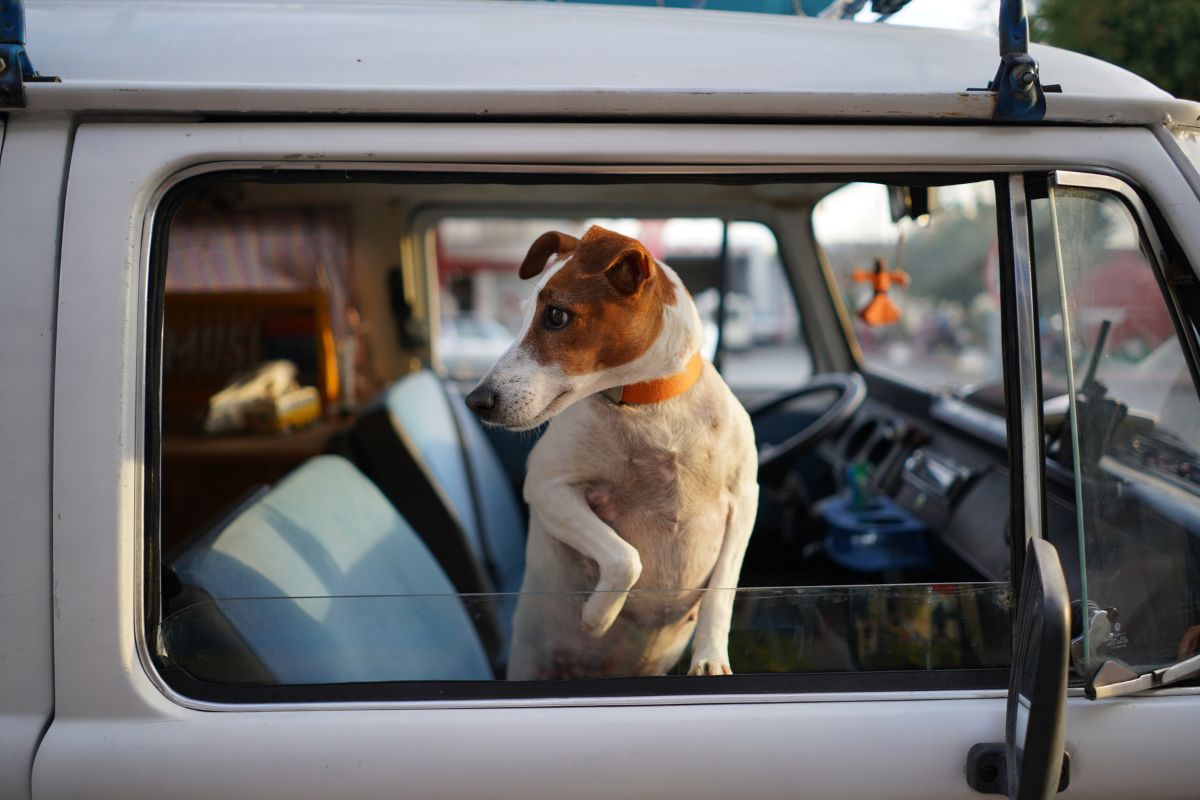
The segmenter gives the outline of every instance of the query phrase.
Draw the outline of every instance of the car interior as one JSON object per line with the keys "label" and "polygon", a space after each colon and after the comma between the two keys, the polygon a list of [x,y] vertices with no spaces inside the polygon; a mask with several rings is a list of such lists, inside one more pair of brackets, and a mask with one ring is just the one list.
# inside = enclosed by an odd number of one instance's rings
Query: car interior
{"label": "car interior", "polygon": [[[1011,655],[1012,557],[996,202],[992,180],[978,175],[723,177],[484,175],[283,173],[216,173],[182,182],[168,194],[152,246],[151,330],[160,330],[158,395],[149,397],[148,463],[155,465],[148,612],[161,674],[187,692],[270,699],[281,687],[490,682],[503,679],[523,564],[528,509],[521,497],[525,460],[541,431],[517,434],[481,425],[462,398],[517,332],[522,284],[514,273],[530,242],[548,229],[578,234],[597,221],[635,236],[680,274],[705,316],[707,352],[753,417],[760,454],[761,503],[736,595],[729,648],[735,675],[969,672],[1001,686]],[[1194,619],[1194,600],[1156,596],[1187,582],[1196,561],[1165,556],[1200,529],[1194,502],[1136,487],[1127,475],[1111,499],[1113,519],[1156,515],[1160,533],[1122,544],[1155,551],[1135,560],[1146,573],[1143,597],[1119,597],[1126,618],[1149,605]],[[1082,592],[1075,483],[1061,377],[1046,367],[1047,538],[1058,548],[1073,598]],[[1117,437],[1152,439],[1152,429],[1116,421]],[[899,317],[886,325],[866,321],[882,304]]]}

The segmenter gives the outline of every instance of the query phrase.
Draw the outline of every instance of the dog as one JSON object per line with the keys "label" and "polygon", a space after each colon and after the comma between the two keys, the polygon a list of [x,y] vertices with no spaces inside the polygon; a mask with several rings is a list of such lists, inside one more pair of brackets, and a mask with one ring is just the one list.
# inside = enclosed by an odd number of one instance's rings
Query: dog
{"label": "dog", "polygon": [[731,675],[728,639],[734,592],[757,511],[757,456],[750,418],[713,366],[701,358],[702,324],[695,304],[675,272],[654,258],[639,241],[593,225],[581,239],[551,231],[534,241],[518,272],[523,279],[539,278],[535,292],[524,302],[522,332],[467,397],[467,405],[486,422],[520,432],[553,420],[530,454],[523,495],[531,508],[525,574],[516,608],[507,678],[513,680],[614,677],[664,674],[678,663],[690,639],[693,643],[689,675]]}

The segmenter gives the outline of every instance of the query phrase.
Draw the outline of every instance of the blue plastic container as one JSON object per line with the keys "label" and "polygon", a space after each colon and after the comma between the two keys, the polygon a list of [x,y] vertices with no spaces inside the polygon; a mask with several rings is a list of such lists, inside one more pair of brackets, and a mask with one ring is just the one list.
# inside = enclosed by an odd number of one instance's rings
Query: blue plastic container
{"label": "blue plastic container", "polygon": [[846,568],[863,572],[877,572],[928,567],[932,564],[929,549],[925,540],[926,526],[910,512],[885,497],[863,498],[862,508],[856,508],[852,496],[834,500],[825,508],[824,515],[829,527],[825,542],[826,552],[833,561]]}

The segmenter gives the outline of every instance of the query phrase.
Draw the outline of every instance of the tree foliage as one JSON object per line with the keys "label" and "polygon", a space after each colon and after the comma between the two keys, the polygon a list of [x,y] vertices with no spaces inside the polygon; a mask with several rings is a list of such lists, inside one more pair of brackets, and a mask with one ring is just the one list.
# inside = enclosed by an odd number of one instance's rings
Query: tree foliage
{"label": "tree foliage", "polygon": [[1200,0],[1043,0],[1039,0],[1031,17],[1033,41],[1046,43],[1094,56],[1133,71],[1180,98],[1200,99]]}

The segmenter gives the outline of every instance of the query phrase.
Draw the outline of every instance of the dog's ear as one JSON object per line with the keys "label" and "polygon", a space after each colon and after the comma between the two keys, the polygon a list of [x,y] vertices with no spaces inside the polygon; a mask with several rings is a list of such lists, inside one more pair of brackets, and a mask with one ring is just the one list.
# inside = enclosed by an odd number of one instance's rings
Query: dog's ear
{"label": "dog's ear", "polygon": [[556,231],[550,231],[538,237],[531,246],[519,269],[519,278],[528,279],[542,273],[551,255],[556,255],[560,258],[574,251],[580,242],[575,237]]}
{"label": "dog's ear", "polygon": [[624,250],[615,258],[606,271],[606,275],[615,288],[623,294],[630,295],[636,294],[651,276],[653,260],[647,251],[639,245],[637,247]]}
{"label": "dog's ear", "polygon": [[639,241],[594,225],[585,234],[575,255],[575,260],[579,265],[582,273],[591,275],[604,273],[617,290],[628,295],[636,294],[651,276],[654,268],[654,259]]}

